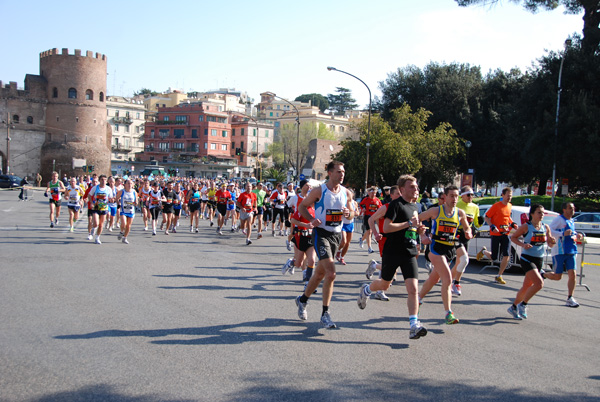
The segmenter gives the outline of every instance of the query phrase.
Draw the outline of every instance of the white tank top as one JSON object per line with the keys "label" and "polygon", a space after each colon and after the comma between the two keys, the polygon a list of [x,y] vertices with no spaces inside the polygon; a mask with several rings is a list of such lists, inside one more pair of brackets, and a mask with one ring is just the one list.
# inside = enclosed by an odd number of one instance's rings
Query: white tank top
{"label": "white tank top", "polygon": [[120,202],[123,213],[133,214],[135,211],[136,194],[134,190],[129,191],[123,190],[122,192],[122,196]]}
{"label": "white tank top", "polygon": [[339,191],[336,195],[328,189],[325,183],[321,185],[321,199],[314,204],[315,212],[315,218],[320,220],[321,222],[320,228],[332,232],[342,232],[342,227],[343,209],[347,204],[347,191],[345,187],[339,185]]}

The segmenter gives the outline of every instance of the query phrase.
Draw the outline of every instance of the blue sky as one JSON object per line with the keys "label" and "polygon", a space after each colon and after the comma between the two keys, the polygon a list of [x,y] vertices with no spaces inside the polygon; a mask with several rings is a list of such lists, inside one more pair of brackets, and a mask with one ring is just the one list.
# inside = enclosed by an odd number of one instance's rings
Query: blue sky
{"label": "blue sky", "polygon": [[0,60],[0,81],[17,81],[21,87],[26,73],[39,74],[39,52],[53,48],[81,49],[106,54],[108,58],[107,94],[128,96],[143,87],[162,92],[169,88],[202,91],[223,87],[236,87],[258,100],[260,92],[271,91],[280,96],[292,99],[303,93],[333,93],[337,86],[349,88],[361,106],[368,104],[368,93],[361,83],[343,74],[326,71],[329,65],[356,75],[366,82],[375,96],[379,94],[378,85],[390,73],[408,65],[424,66],[431,61],[467,63],[481,67],[484,73],[499,68],[506,71],[513,67],[525,70],[548,50],[560,50],[568,35],[582,31],[581,15],[564,15],[562,9],[532,14],[507,0],[493,7],[458,7],[454,0],[374,0],[370,2],[350,0],[288,2],[259,0],[251,1],[143,1],[131,0],[111,1],[24,1],[0,0],[0,37],[4,38]]}

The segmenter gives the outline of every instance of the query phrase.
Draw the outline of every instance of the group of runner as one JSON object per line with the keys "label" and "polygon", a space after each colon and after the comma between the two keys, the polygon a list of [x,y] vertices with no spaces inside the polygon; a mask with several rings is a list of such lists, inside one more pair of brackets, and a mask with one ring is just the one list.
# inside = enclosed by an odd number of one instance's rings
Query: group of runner
{"label": "group of runner", "polygon": [[[377,242],[382,262],[370,261],[365,274],[369,280],[379,268],[379,278],[360,287],[357,305],[364,310],[371,295],[381,300],[389,300],[384,292],[390,288],[399,267],[403,276],[406,289],[410,340],[426,336],[427,330],[418,319],[418,311],[423,299],[436,283],[441,280],[441,292],[446,324],[455,324],[459,322],[452,309],[452,295],[460,296],[462,292],[460,281],[468,263],[468,243],[481,223],[478,206],[472,202],[473,190],[468,185],[459,190],[455,185],[446,187],[437,204],[424,211],[418,203],[419,189],[415,176],[402,175],[383,204],[372,195],[376,192],[371,188],[360,206],[355,202],[353,192],[342,185],[345,174],[343,162],[333,161],[327,167],[328,181],[314,188],[304,179],[296,190],[291,183],[287,189],[279,182],[272,191],[259,182],[256,189],[248,182],[242,190],[237,183],[200,180],[185,183],[144,179],[135,181],[103,176],[91,177],[88,183],[72,178],[66,188],[58,179],[58,174],[53,173],[46,192],[50,200],[50,215],[51,227],[58,224],[62,196],[66,199],[69,210],[71,232],[85,201],[88,208],[88,239],[101,245],[100,236],[104,227],[112,231],[116,224],[120,230],[119,238],[127,244],[132,222],[137,210],[142,212],[144,228],[156,236],[159,215],[162,211],[161,229],[167,235],[176,232],[181,215],[190,218],[190,232],[198,232],[198,221],[208,219],[212,228],[217,214],[217,234],[221,235],[231,219],[231,232],[242,230],[250,246],[252,229],[256,224],[258,240],[271,222],[271,235],[288,236],[286,242],[289,250],[294,249],[294,257],[289,259],[282,269],[282,274],[303,270],[304,292],[296,298],[299,319],[307,320],[307,302],[323,281],[321,322],[325,328],[336,328],[329,310],[336,274],[335,262],[345,265],[344,256],[351,242],[354,218],[363,213],[365,234],[359,242],[367,241],[369,253],[374,252],[369,244],[372,235]],[[564,271],[569,273],[569,296],[566,304],[572,307],[579,306],[572,297],[575,269],[576,241],[582,237],[575,232],[572,220],[573,204],[565,204],[561,215],[549,226],[541,223],[544,213],[542,205],[532,205],[528,222],[518,227],[510,218],[510,210],[500,229],[490,222],[494,211],[503,207],[489,208],[485,218],[490,224],[490,231],[512,229],[509,240],[523,248],[521,263],[526,274],[524,282],[508,312],[516,319],[527,319],[527,303],[542,288],[544,279],[560,280]],[[432,264],[430,274],[419,292],[417,258],[422,244],[427,246],[426,257]],[[555,272],[547,273],[541,269],[547,245],[553,249]],[[498,242],[493,242],[493,248],[505,247]]]}

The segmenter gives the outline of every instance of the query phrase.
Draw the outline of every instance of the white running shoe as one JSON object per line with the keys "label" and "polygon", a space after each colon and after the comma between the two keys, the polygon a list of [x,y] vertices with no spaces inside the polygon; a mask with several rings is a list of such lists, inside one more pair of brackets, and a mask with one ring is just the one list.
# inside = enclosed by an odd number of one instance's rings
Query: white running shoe
{"label": "white running shoe", "polygon": [[377,267],[377,263],[376,260],[371,260],[365,273],[367,278],[367,279],[371,280],[372,276],[375,272],[377,270],[376,265]]}
{"label": "white running shoe", "polygon": [[580,306],[578,302],[572,297],[572,296],[568,298],[566,302],[566,306],[574,308],[576,308]]}
{"label": "white running shoe", "polygon": [[88,234],[87,239],[88,240],[93,240],[93,235],[92,234]]}
{"label": "white running shoe", "polygon": [[375,299],[383,301],[388,301],[390,300],[388,296],[385,294],[383,290],[378,290],[373,296]]}
{"label": "white running shoe", "polygon": [[129,244],[129,243],[126,237],[123,237],[122,240],[123,243],[128,244]]}
{"label": "white running shoe", "polygon": [[99,236],[96,236],[95,243],[98,244],[102,244],[100,240]]}

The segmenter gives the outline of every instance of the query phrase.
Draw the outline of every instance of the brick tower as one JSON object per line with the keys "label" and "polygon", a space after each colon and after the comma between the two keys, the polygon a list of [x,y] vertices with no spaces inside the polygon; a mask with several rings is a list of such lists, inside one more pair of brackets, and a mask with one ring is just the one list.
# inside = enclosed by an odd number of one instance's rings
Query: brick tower
{"label": "brick tower", "polygon": [[68,49],[63,49],[60,54],[56,48],[40,53],[40,74],[47,82],[46,137],[41,152],[41,170],[43,178],[49,178],[53,169],[69,176],[84,174],[82,167],[73,167],[73,161],[85,159],[87,165],[93,165],[96,173],[110,174],[110,148],[112,133],[107,122],[106,94],[107,56],[89,51],[83,56],[80,50],[75,50],[74,54],[70,55]]}

